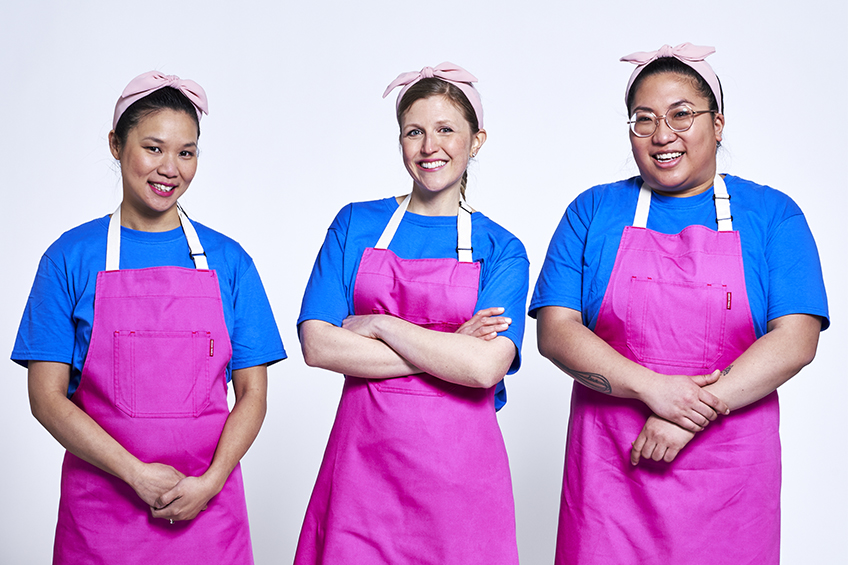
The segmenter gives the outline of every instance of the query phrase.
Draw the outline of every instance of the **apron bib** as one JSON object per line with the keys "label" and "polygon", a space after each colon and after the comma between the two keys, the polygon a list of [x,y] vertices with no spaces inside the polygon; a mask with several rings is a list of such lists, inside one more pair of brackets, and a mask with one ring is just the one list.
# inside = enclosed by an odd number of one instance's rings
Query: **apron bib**
{"label": "apron bib", "polygon": [[[118,271],[120,252],[120,206],[110,219],[107,253],[107,269],[97,274],[92,336],[81,379],[72,401],[96,421],[111,436],[142,462],[169,464],[188,476],[201,476],[210,465],[228,414],[226,368],[232,353],[216,273],[209,269],[195,229],[179,208],[181,222],[197,269],[170,266]],[[174,522],[151,518],[150,509],[127,483],[66,452],[62,472],[61,495],[53,564],[148,564],[158,562],[206,565],[216,563],[253,564],[240,466],[236,466],[222,490],[194,520]]]}
{"label": "apron bib", "polygon": [[[506,451],[494,410],[494,388],[480,389],[452,384],[424,373],[378,381],[346,376],[339,408],[301,533],[295,563],[299,565],[326,564],[400,564],[465,565],[518,564],[513,497]],[[375,248],[364,250],[354,286],[354,314],[388,314],[436,331],[453,332],[473,315],[479,286],[480,264],[471,261],[471,217],[462,202],[458,217],[458,259],[401,259],[387,249],[408,205],[409,195],[396,211]]]}
{"label": "apron bib", "polygon": [[[629,451],[651,412],[641,401],[611,397],[576,383],[573,387],[557,545],[556,564],[709,563],[734,565],[778,563],[779,554],[780,443],[778,433],[779,415],[777,393],[710,423],[669,463],[642,459],[634,468],[629,461]],[[652,191],[642,185],[634,225],[625,228],[594,332],[626,358],[662,374],[699,375],[726,368],[756,340],[745,284],[739,233],[732,230],[729,199],[723,179],[716,175],[714,189],[719,232],[696,224],[670,236],[646,229]]]}

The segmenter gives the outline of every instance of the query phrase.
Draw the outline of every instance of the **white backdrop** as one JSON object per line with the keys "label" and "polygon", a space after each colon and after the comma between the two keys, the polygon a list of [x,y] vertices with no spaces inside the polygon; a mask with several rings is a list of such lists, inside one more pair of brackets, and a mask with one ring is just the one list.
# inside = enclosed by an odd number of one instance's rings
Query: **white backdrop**
{"label": "white backdrop", "polygon": [[[513,232],[527,245],[534,284],[550,237],[566,205],[584,188],[636,174],[626,134],[623,90],[633,66],[617,62],[623,54],[686,41],[719,49],[709,60],[724,83],[727,122],[719,169],[789,192],[805,212],[819,245],[834,327],[822,335],[816,361],[781,390],[783,454],[783,563],[844,563],[848,500],[843,408],[846,403],[846,262],[845,247],[848,56],[848,4],[831,0],[763,0],[678,4],[617,1],[588,3],[484,1],[409,3],[383,1],[274,3],[195,1],[164,3],[5,1],[0,9],[0,173],[5,178],[0,229],[3,271],[0,340],[8,356],[40,255],[63,231],[114,209],[120,198],[120,179],[106,144],[115,99],[131,77],[152,68],[198,81],[209,93],[211,114],[202,121],[200,169],[183,203],[192,216],[239,241],[256,259],[290,357],[270,369],[269,411],[262,432],[243,462],[257,564],[289,563],[339,399],[342,377],[303,365],[294,325],[305,283],[329,222],[346,202],[402,194],[411,186],[399,156],[393,100],[381,100],[382,89],[399,73],[450,60],[479,76],[489,138],[471,171],[469,202]],[[508,380],[510,402],[499,417],[511,459],[522,562],[531,565],[552,562],[571,381],[536,353],[534,321],[528,320],[523,369]],[[62,449],[29,413],[24,370],[7,361],[1,401],[0,563],[49,563],[57,509]]]}

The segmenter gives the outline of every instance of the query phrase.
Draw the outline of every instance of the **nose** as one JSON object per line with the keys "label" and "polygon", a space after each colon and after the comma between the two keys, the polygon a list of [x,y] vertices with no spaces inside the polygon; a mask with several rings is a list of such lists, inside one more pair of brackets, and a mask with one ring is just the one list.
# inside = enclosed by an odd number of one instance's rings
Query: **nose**
{"label": "nose", "polygon": [[428,155],[435,153],[438,149],[438,143],[434,135],[425,134],[424,137],[421,148],[422,153]]}
{"label": "nose", "polygon": [[658,122],[657,127],[652,137],[654,143],[662,145],[668,143],[677,137],[677,132],[675,132],[669,127],[665,115],[657,119]]}
{"label": "nose", "polygon": [[165,153],[160,161],[157,171],[160,174],[166,177],[171,178],[176,177],[178,173],[177,161],[177,157],[170,153]]}

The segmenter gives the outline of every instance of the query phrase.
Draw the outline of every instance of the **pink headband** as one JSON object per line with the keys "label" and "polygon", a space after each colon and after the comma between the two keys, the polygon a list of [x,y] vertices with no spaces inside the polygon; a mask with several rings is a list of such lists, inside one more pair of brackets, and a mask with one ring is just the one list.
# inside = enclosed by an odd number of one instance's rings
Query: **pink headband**
{"label": "pink headband", "polygon": [[444,62],[435,67],[425,67],[419,72],[413,71],[400,74],[386,89],[383,95],[383,99],[396,87],[403,86],[397,98],[396,105],[397,109],[403,96],[411,86],[424,78],[437,78],[452,84],[461,90],[469,100],[475,112],[478,122],[478,127],[483,129],[483,111],[480,96],[478,92],[471,83],[477,82],[477,78],[461,67],[449,62]]}
{"label": "pink headband", "polygon": [[625,95],[625,104],[629,96],[630,89],[636,78],[648,64],[657,59],[667,57],[674,57],[697,72],[707,83],[711,89],[717,101],[719,114],[723,111],[723,103],[719,81],[711,66],[703,59],[715,52],[715,48],[710,46],[696,46],[689,43],[683,43],[673,48],[668,45],[662,46],[659,50],[652,52],[636,52],[621,58],[621,62],[630,62],[637,65],[628,82]]}
{"label": "pink headband", "polygon": [[208,103],[205,91],[200,85],[191,80],[183,80],[174,75],[165,75],[157,71],[149,71],[134,78],[126,87],[116,104],[113,120],[113,129],[115,128],[121,116],[130,105],[153,92],[166,87],[172,87],[183,93],[192,103],[195,107],[199,122],[202,113],[208,114]]}

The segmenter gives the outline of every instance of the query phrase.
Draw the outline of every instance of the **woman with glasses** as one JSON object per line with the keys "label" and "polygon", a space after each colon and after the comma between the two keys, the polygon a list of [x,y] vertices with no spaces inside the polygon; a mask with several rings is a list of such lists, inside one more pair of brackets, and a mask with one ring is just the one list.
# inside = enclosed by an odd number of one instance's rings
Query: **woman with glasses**
{"label": "woman with glasses", "polygon": [[557,545],[557,563],[778,563],[779,554],[780,453],[777,388],[814,359],[819,332],[829,325],[826,297],[815,243],[800,209],[789,197],[771,188],[716,171],[716,154],[725,126],[723,94],[717,77],[705,59],[715,49],[684,44],[622,58],[637,65],[626,89],[631,148],[640,176],[586,190],[569,205],[552,239],[529,309],[538,320],[538,342],[541,353],[574,379]]}

